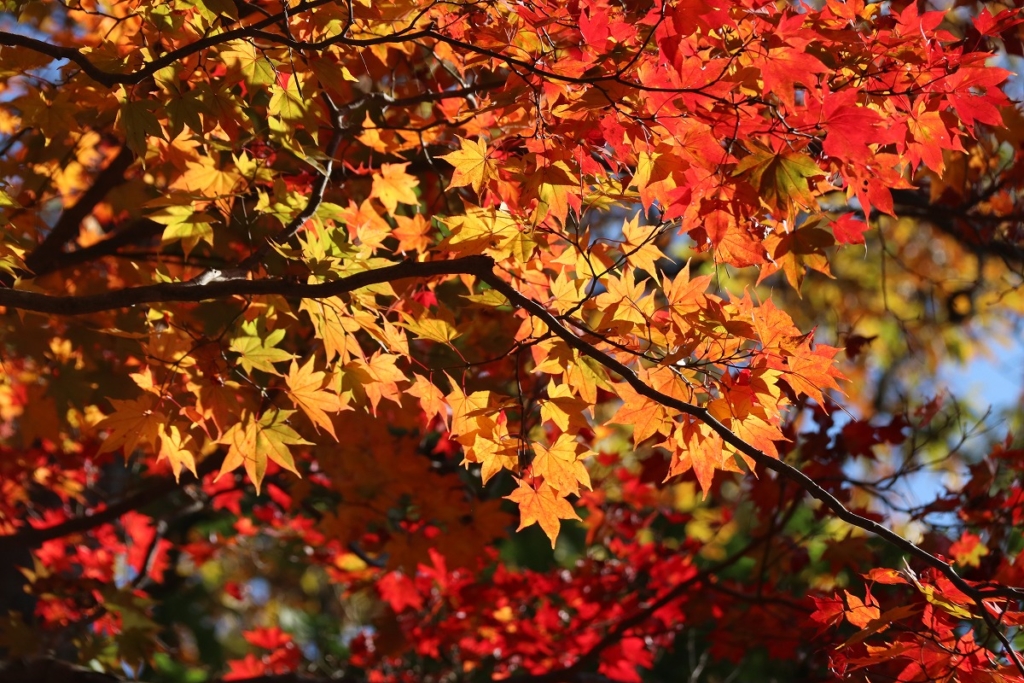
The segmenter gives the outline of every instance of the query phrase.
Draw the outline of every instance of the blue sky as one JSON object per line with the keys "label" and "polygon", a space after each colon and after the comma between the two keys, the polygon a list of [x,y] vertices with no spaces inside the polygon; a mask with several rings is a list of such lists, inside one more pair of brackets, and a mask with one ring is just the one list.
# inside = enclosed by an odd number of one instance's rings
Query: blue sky
{"label": "blue sky", "polygon": [[940,371],[938,381],[957,397],[968,401],[976,408],[983,410],[991,405],[995,413],[1020,403],[1024,389],[1024,339],[1008,346],[993,344],[988,358],[978,358],[964,365],[949,364]]}

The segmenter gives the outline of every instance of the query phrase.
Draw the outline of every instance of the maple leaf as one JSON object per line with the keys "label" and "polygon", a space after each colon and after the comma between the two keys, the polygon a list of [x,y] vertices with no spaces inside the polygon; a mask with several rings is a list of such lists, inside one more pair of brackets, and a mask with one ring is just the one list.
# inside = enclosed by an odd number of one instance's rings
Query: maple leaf
{"label": "maple leaf", "polygon": [[757,190],[762,200],[772,212],[789,213],[793,204],[808,208],[817,206],[816,197],[809,187],[807,180],[825,175],[815,162],[804,154],[787,150],[781,153],[776,153],[759,147],[750,155],[742,159],[734,171],[735,176],[745,175],[747,180]]}
{"label": "maple leaf", "polygon": [[879,142],[877,126],[883,121],[881,115],[873,109],[856,103],[857,95],[853,92],[832,93],[824,100],[822,128],[826,131],[822,149],[828,156],[852,162],[864,163],[870,158],[871,152],[869,145]]}
{"label": "maple leaf", "polygon": [[[270,89],[272,95],[268,108],[268,115],[277,116],[286,121],[301,121],[306,117],[308,107],[307,98],[303,96],[299,77],[295,75],[284,75],[276,78]],[[280,82],[287,79],[283,84]]]}
{"label": "maple leaf", "polygon": [[354,380],[358,381],[360,388],[365,392],[371,403],[372,410],[376,411],[382,398],[386,398],[397,403],[401,403],[401,394],[397,383],[407,381],[405,373],[395,365],[399,359],[396,355],[379,352],[370,357],[369,361],[357,360],[347,365],[346,369],[350,371]]}
{"label": "maple leaf", "polygon": [[472,462],[481,464],[480,474],[482,483],[486,484],[493,477],[503,470],[516,470],[519,464],[518,449],[518,441],[509,438],[506,427],[502,424],[497,424],[491,433],[486,435],[482,432],[475,433],[472,444],[464,450],[465,457],[462,464],[468,467]]}
{"label": "maple leaf", "polygon": [[311,442],[305,440],[287,424],[287,420],[295,411],[272,409],[263,413],[258,419],[250,412],[245,412],[238,421],[217,441],[230,447],[216,480],[243,465],[247,475],[259,492],[269,462],[274,462],[294,474],[299,474],[290,451],[290,446],[311,445]]}
{"label": "maple leaf", "polygon": [[965,151],[961,143],[953,118],[938,111],[923,111],[920,105],[914,115],[907,119],[907,128],[914,141],[908,143],[908,156],[915,165],[920,160],[937,173],[942,174],[945,167],[942,150]]}
{"label": "maple leaf", "polygon": [[446,160],[455,168],[455,172],[450,182],[451,187],[457,187],[469,185],[479,194],[491,179],[497,177],[497,165],[489,156],[486,143],[481,137],[474,143],[460,137],[460,150],[439,157]]}
{"label": "maple leaf", "polygon": [[403,252],[409,251],[424,252],[431,245],[433,229],[429,222],[422,215],[418,214],[412,218],[400,215],[394,217],[397,226],[390,234],[399,240],[398,251]]}
{"label": "maple leaf", "polygon": [[866,602],[845,590],[844,592],[846,605],[845,616],[848,622],[859,628],[866,628],[872,621],[876,620],[880,617],[881,613],[873,596],[868,592],[866,596]]}
{"label": "maple leaf", "polygon": [[207,213],[194,210],[192,204],[183,205],[177,204],[171,204],[150,215],[150,219],[166,226],[162,238],[164,242],[181,241],[184,254],[186,258],[201,241],[213,246],[213,230],[212,223],[215,219]]}
{"label": "maple leaf", "polygon": [[828,68],[814,56],[791,47],[771,48],[756,64],[761,69],[764,92],[776,95],[791,110],[795,109],[794,87],[798,83],[807,86],[815,85],[815,74],[828,73]]}
{"label": "maple leaf", "polygon": [[613,320],[635,323],[642,325],[646,323],[647,316],[653,312],[653,298],[645,293],[645,284],[643,280],[638,281],[632,270],[625,270],[621,278],[609,276],[606,283],[607,291],[598,297],[598,303]]}
{"label": "maple leaf", "polygon": [[394,213],[399,203],[417,205],[419,201],[414,189],[420,182],[406,171],[408,163],[399,164],[382,164],[379,173],[374,173],[372,187],[372,196],[378,199],[390,213]]}
{"label": "maple leaf", "polygon": [[705,497],[711,487],[715,471],[724,467],[723,441],[720,436],[711,432],[709,428],[690,419],[685,419],[672,436],[662,445],[673,455],[665,480],[683,474],[692,469]]}
{"label": "maple leaf", "polygon": [[198,476],[196,470],[195,459],[196,445],[192,438],[187,432],[183,433],[177,425],[160,425],[160,443],[159,460],[168,460],[172,468],[176,481],[180,481],[180,475],[183,468],[188,469],[194,476]]}
{"label": "maple leaf", "polygon": [[541,413],[542,419],[551,421],[564,431],[589,427],[589,422],[584,414],[589,406],[587,402],[575,396],[568,385],[549,383],[547,389],[547,399],[541,404]]}
{"label": "maple leaf", "polygon": [[295,405],[305,413],[316,427],[322,428],[333,437],[337,438],[334,427],[328,412],[336,413],[346,407],[339,395],[323,390],[326,378],[326,373],[314,370],[314,361],[312,357],[300,368],[293,359],[286,379],[289,389],[289,395]]}
{"label": "maple leaf", "polygon": [[536,454],[532,464],[533,475],[544,477],[545,482],[561,494],[569,493],[579,496],[579,486],[591,488],[590,478],[582,459],[594,454],[589,451],[579,452],[580,445],[572,435],[563,433],[549,449],[537,443],[533,445]]}
{"label": "maple leaf", "polygon": [[517,489],[506,498],[516,503],[520,508],[521,522],[517,530],[521,530],[535,523],[539,524],[550,540],[554,549],[560,527],[560,519],[580,520],[570,503],[549,485],[545,483],[536,488],[517,478]]}
{"label": "maple leaf", "polygon": [[236,169],[217,165],[210,157],[204,156],[197,161],[186,161],[186,171],[175,183],[176,188],[181,187],[198,194],[209,197],[222,197],[232,194],[236,186],[241,179]]}
{"label": "maple leaf", "polygon": [[406,315],[403,326],[421,338],[447,344],[461,335],[455,327],[454,317],[444,309],[440,309],[433,317],[424,315],[417,317]]}
{"label": "maple leaf", "polygon": [[448,218],[445,222],[451,233],[444,244],[463,254],[475,254],[486,253],[498,260],[510,257],[515,251],[517,246],[525,249],[524,236],[520,229],[519,225],[509,212],[497,208],[485,209],[478,207],[471,207],[464,215]]}
{"label": "maple leaf", "polygon": [[616,392],[623,400],[623,404],[609,421],[615,423],[632,426],[634,444],[638,445],[648,438],[660,432],[667,432],[671,427],[671,422],[665,407],[639,394],[630,386],[626,384],[615,385]]}
{"label": "maple leaf", "polygon": [[796,392],[805,394],[814,399],[820,406],[825,404],[821,389],[832,389],[838,391],[839,387],[835,379],[843,377],[834,366],[834,357],[840,349],[832,347],[819,346],[812,351],[807,349],[786,359],[788,370],[783,376],[786,381]]}
{"label": "maple leaf", "polygon": [[726,262],[741,267],[763,264],[767,261],[764,247],[762,246],[763,232],[759,235],[753,233],[748,225],[741,225],[734,210],[720,205],[716,208],[710,208],[701,214],[703,230],[718,256]]}
{"label": "maple leaf", "polygon": [[420,399],[420,403],[425,415],[429,419],[435,417],[446,417],[446,412],[447,406],[443,392],[435,386],[432,382],[417,374],[413,383],[407,391],[407,393]]}
{"label": "maple leaf", "polygon": [[476,430],[479,422],[479,417],[485,413],[490,401],[490,392],[480,391],[472,393],[468,395],[464,393],[456,382],[449,377],[449,381],[453,390],[445,397],[452,411],[450,428],[453,435],[459,435],[471,433]]}
{"label": "maple leaf", "polygon": [[655,262],[666,257],[653,241],[657,236],[657,227],[639,227],[639,213],[631,219],[625,222],[622,229],[625,240],[622,246],[622,250],[627,262],[633,266],[652,275],[656,273]]}
{"label": "maple leaf", "polygon": [[989,550],[978,535],[968,532],[964,532],[959,539],[951,545],[949,551],[959,565],[975,567],[979,567],[981,562],[981,558],[989,554]]}
{"label": "maple leaf", "polygon": [[837,243],[842,244],[865,244],[864,234],[870,227],[866,222],[858,220],[848,214],[844,214],[830,224]]}
{"label": "maple leaf", "polygon": [[423,598],[417,590],[413,581],[400,572],[388,572],[376,585],[381,595],[396,613],[409,609],[420,610],[423,605]]}
{"label": "maple leaf", "polygon": [[225,47],[220,50],[219,57],[228,67],[229,73],[233,73],[245,81],[247,86],[257,88],[269,85],[276,82],[273,63],[262,52],[257,50],[252,44],[244,40],[234,40],[227,43]]}
{"label": "maple leaf", "polygon": [[563,225],[571,205],[580,203],[576,194],[578,190],[578,182],[568,165],[562,161],[556,162],[541,166],[530,173],[523,188],[524,194],[537,198],[537,205],[530,221],[535,225],[543,222],[550,215]]}
{"label": "maple leaf", "polygon": [[157,398],[147,393],[134,400],[109,399],[115,411],[95,425],[97,429],[109,429],[110,433],[103,442],[99,452],[106,453],[122,447],[127,458],[143,443],[154,447],[159,443],[161,427],[168,421],[166,415],[156,410]]}
{"label": "maple leaf", "polygon": [[149,136],[163,138],[163,130],[154,112],[157,103],[147,100],[134,101],[127,98],[118,111],[118,123],[124,128],[126,143],[131,150],[137,155],[144,156],[147,149],[147,141]]}
{"label": "maple leaf", "polygon": [[269,333],[261,329],[256,321],[242,323],[241,330],[243,334],[234,338],[230,346],[231,350],[241,355],[239,361],[248,373],[255,369],[276,375],[281,373],[274,367],[274,363],[291,360],[293,355],[276,347],[284,339],[286,331],[282,328],[273,331]]}

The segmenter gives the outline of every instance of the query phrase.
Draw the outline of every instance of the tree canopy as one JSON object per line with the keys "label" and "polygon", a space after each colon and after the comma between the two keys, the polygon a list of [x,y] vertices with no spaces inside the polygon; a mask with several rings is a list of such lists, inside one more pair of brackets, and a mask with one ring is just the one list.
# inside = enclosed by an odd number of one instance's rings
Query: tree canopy
{"label": "tree canopy", "polygon": [[1019,413],[993,411],[946,385],[1019,333],[1024,300],[1024,124],[1014,69],[1024,58],[1023,13],[999,2],[712,0],[35,0],[8,0],[0,26],[0,647],[0,681],[344,680],[353,683],[579,683],[762,680],[1024,681],[1024,450],[1014,438]]}

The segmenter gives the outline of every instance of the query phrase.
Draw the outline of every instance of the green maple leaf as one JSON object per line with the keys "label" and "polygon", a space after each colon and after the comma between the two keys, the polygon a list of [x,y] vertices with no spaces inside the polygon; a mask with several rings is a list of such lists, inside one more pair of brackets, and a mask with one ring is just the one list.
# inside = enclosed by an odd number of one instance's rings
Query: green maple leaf
{"label": "green maple leaf", "polygon": [[285,329],[278,329],[268,333],[260,328],[256,321],[243,323],[242,330],[244,334],[232,340],[230,348],[241,356],[239,361],[247,372],[251,373],[254,368],[275,375],[282,374],[274,367],[274,363],[292,360],[293,354],[275,347],[285,336]]}
{"label": "green maple leaf", "polygon": [[734,171],[734,176],[745,175],[747,182],[757,190],[761,199],[768,208],[774,212],[787,212],[794,203],[807,208],[815,208],[817,204],[815,195],[809,187],[808,180],[825,174],[810,157],[798,152],[786,151],[782,153],[776,153],[759,147],[754,153],[742,159]]}

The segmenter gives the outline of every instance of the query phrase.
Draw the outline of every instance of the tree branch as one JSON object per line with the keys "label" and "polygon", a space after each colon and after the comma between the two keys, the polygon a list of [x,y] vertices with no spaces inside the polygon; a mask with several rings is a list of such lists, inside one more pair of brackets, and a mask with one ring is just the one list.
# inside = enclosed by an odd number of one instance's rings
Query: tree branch
{"label": "tree branch", "polygon": [[[123,679],[112,674],[99,672],[53,658],[39,658],[28,661],[15,661],[0,669],[0,683],[122,683]],[[235,683],[365,683],[365,679],[350,676],[338,677],[309,676],[298,672],[280,674],[271,674],[243,679],[235,679]],[[211,683],[219,683],[225,679],[213,679]]]}
{"label": "tree branch", "polygon": [[25,266],[33,276],[54,270],[49,263],[61,254],[65,245],[77,236],[81,223],[106,196],[115,187],[123,183],[125,173],[134,160],[134,155],[125,145],[117,155],[103,170],[98,173],[92,185],[81,195],[76,203],[63,212],[45,238],[25,259]]}
{"label": "tree branch", "polygon": [[641,380],[633,370],[576,335],[539,303],[525,296],[494,272],[494,260],[486,256],[469,256],[447,261],[404,262],[352,275],[333,281],[317,284],[302,284],[279,279],[213,281],[206,284],[186,283],[166,283],[119,290],[95,295],[65,297],[13,290],[0,290],[0,305],[27,311],[63,315],[80,315],[150,303],[195,302],[241,296],[279,295],[288,297],[321,299],[341,295],[363,287],[403,279],[463,274],[475,276],[502,294],[514,305],[544,322],[552,332],[574,349],[591,358],[618,375],[640,395],[703,422],[738,452],[800,486],[807,493],[821,502],[843,521],[876,535],[895,547],[936,569],[949,578],[958,589],[975,599],[999,596],[1021,598],[1024,592],[1014,588],[976,589],[959,576],[951,566],[893,531],[848,509],[835,497],[798,469],[759,450],[746,442],[704,409],[658,391]]}
{"label": "tree branch", "polygon": [[163,68],[204,49],[235,40],[250,37],[252,32],[271,27],[289,16],[332,2],[332,0],[307,0],[291,8],[289,12],[280,12],[248,26],[213,34],[197,41],[166,53],[133,72],[125,73],[109,72],[97,67],[82,51],[70,47],[60,46],[19,34],[7,32],[0,32],[0,45],[25,48],[58,60],[66,59],[76,64],[91,78],[104,86],[111,87],[119,84],[134,85],[139,83]]}
{"label": "tree branch", "polygon": [[891,530],[846,508],[838,499],[798,469],[759,450],[746,442],[704,409],[663,393],[644,383],[632,369],[574,334],[541,304],[525,296],[495,273],[493,259],[485,256],[470,256],[447,261],[405,262],[356,274],[334,281],[318,284],[301,284],[278,279],[213,281],[206,284],[184,283],[167,283],[113,291],[104,294],[76,297],[64,297],[11,290],[0,290],[0,305],[23,310],[62,315],[79,315],[149,303],[194,302],[238,296],[279,295],[298,298],[326,298],[350,292],[363,287],[401,279],[463,274],[473,275],[504,295],[514,306],[525,310],[546,324],[550,331],[576,350],[617,374],[640,395],[703,422],[737,451],[762,466],[795,483],[808,494],[821,502],[841,520],[876,535],[891,545],[942,573],[960,590],[978,603],[984,598],[1001,597],[1024,598],[1024,590],[1010,587],[979,589],[967,583],[950,565]]}
{"label": "tree branch", "polygon": [[[0,551],[5,554],[14,548],[34,548],[47,541],[56,539],[83,532],[113,521],[125,513],[142,508],[154,501],[180,488],[180,484],[170,476],[153,477],[137,491],[106,507],[101,510],[76,517],[52,526],[39,528],[26,528],[13,534],[0,535]],[[197,467],[197,474],[200,478],[219,469],[223,461],[223,456],[205,458]]]}
{"label": "tree branch", "polygon": [[69,252],[61,252],[57,254],[46,263],[35,270],[32,275],[37,277],[66,268],[96,260],[103,257],[116,255],[120,247],[138,244],[162,233],[165,226],[149,219],[142,218],[129,224],[124,228],[112,233],[109,237],[87,247]]}
{"label": "tree branch", "polygon": [[193,282],[166,283],[116,290],[95,295],[77,296],[57,296],[17,290],[0,289],[0,306],[39,313],[74,316],[126,308],[142,304],[182,302],[196,302],[229,298],[233,296],[258,296],[277,295],[296,298],[322,299],[344,294],[368,286],[408,278],[423,278],[444,275],[470,274],[480,276],[490,273],[494,263],[492,259],[484,256],[471,256],[448,261],[405,262],[344,277],[338,280],[315,284],[304,284],[282,279],[242,280],[214,280],[204,284]]}
{"label": "tree branch", "polygon": [[795,483],[812,497],[820,501],[840,519],[877,536],[897,548],[941,572],[960,590],[978,603],[985,597],[1001,596],[1020,598],[1024,592],[1014,588],[994,589],[981,591],[966,582],[950,565],[893,531],[872,520],[857,514],[847,508],[835,497],[798,469],[757,449],[742,439],[704,409],[663,393],[646,384],[629,368],[611,356],[581,339],[569,330],[552,314],[539,303],[523,295],[492,271],[481,276],[482,280],[505,296],[512,304],[525,310],[545,323],[551,332],[565,341],[570,347],[591,358],[618,375],[640,395],[701,421],[721,437],[723,441],[758,464]]}

